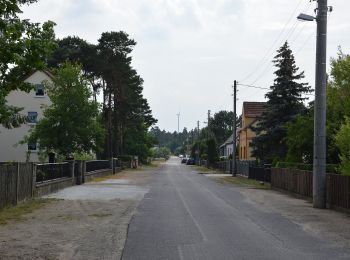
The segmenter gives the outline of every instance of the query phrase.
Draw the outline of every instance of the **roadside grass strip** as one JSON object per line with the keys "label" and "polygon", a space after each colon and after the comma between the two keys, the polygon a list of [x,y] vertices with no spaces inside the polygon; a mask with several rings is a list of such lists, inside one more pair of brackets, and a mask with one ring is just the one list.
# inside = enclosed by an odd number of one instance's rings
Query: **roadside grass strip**
{"label": "roadside grass strip", "polygon": [[192,168],[200,174],[209,174],[207,173],[216,174],[221,173],[221,172],[208,168],[203,166],[191,165]]}
{"label": "roadside grass strip", "polygon": [[0,210],[0,225],[5,225],[9,223],[7,222],[14,221],[23,221],[26,219],[26,215],[51,203],[55,201],[57,201],[57,199],[37,198],[39,199],[34,199],[19,203],[15,206],[9,206],[4,208]]}
{"label": "roadside grass strip", "polygon": [[225,177],[219,178],[216,180],[220,183],[225,184],[231,184],[233,185],[245,187],[257,189],[271,189],[271,185],[268,183],[266,183],[242,177],[236,177],[228,176],[230,177]]}

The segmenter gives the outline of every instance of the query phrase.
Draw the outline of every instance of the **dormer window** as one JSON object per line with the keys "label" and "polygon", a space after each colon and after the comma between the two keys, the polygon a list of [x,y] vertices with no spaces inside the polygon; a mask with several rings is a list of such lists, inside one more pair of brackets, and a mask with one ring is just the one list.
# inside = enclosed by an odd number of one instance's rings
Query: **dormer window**
{"label": "dormer window", "polygon": [[37,97],[41,97],[45,95],[44,86],[43,84],[37,84],[35,85],[35,89],[36,93],[35,94]]}
{"label": "dormer window", "polygon": [[37,119],[38,113],[36,112],[28,112],[27,118],[27,122],[30,124],[35,124],[37,123]]}

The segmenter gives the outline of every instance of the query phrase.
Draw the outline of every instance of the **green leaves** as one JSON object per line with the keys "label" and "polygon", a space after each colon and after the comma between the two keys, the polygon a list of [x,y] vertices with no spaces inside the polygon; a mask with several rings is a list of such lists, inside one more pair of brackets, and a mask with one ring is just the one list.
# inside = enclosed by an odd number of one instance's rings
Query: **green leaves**
{"label": "green leaves", "polygon": [[104,136],[104,131],[100,126],[97,120],[98,112],[98,104],[90,99],[92,95],[86,79],[81,73],[81,67],[67,62],[54,72],[53,84],[48,86],[48,92],[52,105],[44,110],[44,118],[39,121],[29,139],[33,142],[38,142],[40,149],[48,151],[53,149],[60,154],[65,155],[73,153],[88,153],[99,150]]}
{"label": "green leaves", "polygon": [[20,125],[20,120],[15,124],[8,124],[12,119],[20,117],[19,113],[20,109],[14,109],[10,106],[6,104],[6,96],[13,90],[17,90],[30,91],[30,85],[23,83],[23,78],[33,71],[38,69],[41,70],[45,68],[47,59],[55,47],[56,47],[54,29],[55,24],[52,22],[46,22],[42,25],[19,19],[17,15],[20,11],[20,5],[36,2],[35,0],[5,0],[0,2],[0,92],[0,96],[4,99],[0,103],[2,113],[0,117],[0,123],[6,127],[15,127]]}
{"label": "green leaves", "polygon": [[270,90],[266,95],[267,100],[268,98],[266,109],[262,116],[262,117],[254,131],[257,133],[257,137],[253,139],[252,145],[253,147],[253,155],[262,160],[272,161],[275,158],[285,159],[287,152],[286,138],[287,134],[286,124],[295,120],[296,115],[305,112],[306,109],[303,103],[304,99],[303,94],[310,92],[310,87],[305,83],[299,83],[298,81],[304,78],[304,72],[298,73],[299,68],[296,66],[293,54],[286,42],[278,51],[273,61],[277,69],[275,72],[276,77],[273,84],[270,88]]}

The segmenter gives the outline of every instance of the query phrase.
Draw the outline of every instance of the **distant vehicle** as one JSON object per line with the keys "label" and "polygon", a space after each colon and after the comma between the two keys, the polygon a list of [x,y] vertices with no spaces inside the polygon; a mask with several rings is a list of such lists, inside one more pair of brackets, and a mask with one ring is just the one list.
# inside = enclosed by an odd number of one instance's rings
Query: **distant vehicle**
{"label": "distant vehicle", "polygon": [[195,160],[193,158],[189,158],[186,163],[186,165],[195,165]]}
{"label": "distant vehicle", "polygon": [[179,158],[183,159],[181,158],[185,157],[181,154],[179,156]]}
{"label": "distant vehicle", "polygon": [[185,158],[182,158],[181,163],[187,163],[187,160],[189,159]]}

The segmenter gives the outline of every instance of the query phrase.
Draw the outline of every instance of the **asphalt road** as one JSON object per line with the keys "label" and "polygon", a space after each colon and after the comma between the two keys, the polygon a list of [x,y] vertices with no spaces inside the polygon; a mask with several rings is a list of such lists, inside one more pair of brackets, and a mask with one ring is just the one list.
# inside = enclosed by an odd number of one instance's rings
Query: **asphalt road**
{"label": "asphalt road", "polygon": [[270,212],[246,200],[235,187],[221,184],[194,172],[192,168],[181,164],[177,158],[172,158],[158,170],[150,185],[150,190],[140,204],[129,226],[128,235],[123,254],[123,259],[218,259],[311,259],[350,259],[350,252],[303,230],[301,226],[296,224],[279,214]]}

